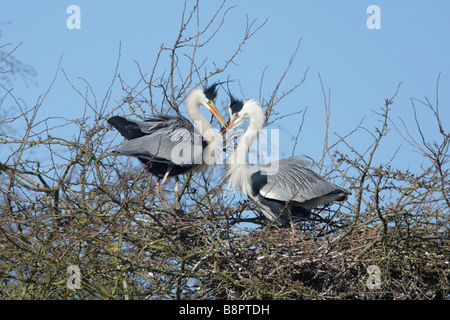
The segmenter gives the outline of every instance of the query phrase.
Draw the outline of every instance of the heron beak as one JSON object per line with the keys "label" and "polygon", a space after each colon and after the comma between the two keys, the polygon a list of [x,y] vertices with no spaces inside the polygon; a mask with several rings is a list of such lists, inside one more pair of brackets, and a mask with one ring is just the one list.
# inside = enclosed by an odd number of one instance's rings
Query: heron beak
{"label": "heron beak", "polygon": [[227,124],[226,130],[229,130],[234,126],[236,118],[235,117],[231,117],[228,123]]}
{"label": "heron beak", "polygon": [[226,122],[223,117],[217,109],[214,104],[215,103],[211,103],[209,104],[208,104],[210,108],[211,113],[214,115],[224,128],[227,128],[227,126]]}

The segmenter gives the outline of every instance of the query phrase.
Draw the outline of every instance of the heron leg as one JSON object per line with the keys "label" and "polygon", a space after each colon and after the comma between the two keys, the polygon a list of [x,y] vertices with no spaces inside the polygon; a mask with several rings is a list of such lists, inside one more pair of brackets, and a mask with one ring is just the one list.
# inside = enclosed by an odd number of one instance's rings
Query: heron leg
{"label": "heron leg", "polygon": [[154,187],[154,192],[161,203],[162,205],[167,206],[167,204],[166,204],[164,199],[162,198],[160,190],[160,179],[158,178],[155,188]]}
{"label": "heron leg", "polygon": [[164,189],[163,189],[171,169],[170,167],[167,172],[165,174],[159,186],[157,184],[158,189],[159,189],[158,191],[160,195],[166,201],[164,201],[168,208],[169,206],[170,208],[170,202],[165,194]]}
{"label": "heron leg", "polygon": [[290,219],[291,232],[294,237],[295,235],[295,228],[292,217],[291,215],[290,217],[289,221]]}

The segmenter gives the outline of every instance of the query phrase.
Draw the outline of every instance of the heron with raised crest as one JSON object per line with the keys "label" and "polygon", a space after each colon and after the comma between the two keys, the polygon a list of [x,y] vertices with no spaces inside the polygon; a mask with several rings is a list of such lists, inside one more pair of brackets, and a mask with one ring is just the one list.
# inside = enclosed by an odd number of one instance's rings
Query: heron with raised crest
{"label": "heron with raised crest", "polygon": [[161,203],[168,202],[163,188],[168,178],[194,171],[203,171],[214,165],[222,153],[222,134],[215,131],[210,123],[199,109],[201,104],[217,118],[221,125],[226,126],[226,122],[215,106],[215,101],[217,97],[217,83],[207,88],[194,88],[186,98],[186,109],[189,117],[194,123],[190,122],[187,118],[181,115],[173,116],[161,115],[141,121],[133,120],[118,116],[114,116],[107,120],[114,127],[128,140],[113,151],[119,154],[136,157],[144,164],[146,169],[157,178],[155,192]]}
{"label": "heron with raised crest", "polygon": [[265,116],[261,107],[257,101],[251,99],[243,101],[236,100],[230,95],[230,102],[229,109],[230,119],[228,123],[227,130],[237,127],[247,119],[251,119],[245,132],[241,137],[234,151],[228,156],[226,166],[226,174],[229,186],[240,189],[244,195],[252,200],[266,218],[273,222],[277,221],[284,223],[290,221],[292,227],[295,220],[311,219],[312,209],[317,206],[331,203],[335,201],[345,201],[351,192],[327,181],[311,169],[307,160],[294,156],[263,164],[250,165],[248,161],[249,149],[265,124]]}

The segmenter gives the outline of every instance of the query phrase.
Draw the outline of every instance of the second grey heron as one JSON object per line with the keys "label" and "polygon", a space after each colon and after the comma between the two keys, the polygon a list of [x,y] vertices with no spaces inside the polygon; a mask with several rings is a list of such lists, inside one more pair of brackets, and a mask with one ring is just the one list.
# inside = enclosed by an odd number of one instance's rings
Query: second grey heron
{"label": "second grey heron", "polygon": [[229,186],[240,189],[246,196],[252,200],[265,216],[272,222],[277,221],[284,223],[295,220],[311,218],[311,208],[336,201],[344,201],[350,193],[346,190],[325,180],[307,166],[307,161],[294,156],[278,160],[270,163],[254,165],[249,165],[248,160],[249,149],[263,127],[265,119],[261,106],[254,100],[237,101],[230,95],[231,100],[229,108],[230,118],[227,130],[237,126],[242,123],[245,119],[249,118],[250,122],[247,129],[240,139],[236,148],[227,159],[226,172]]}
{"label": "second grey heron", "polygon": [[191,91],[186,100],[186,109],[189,116],[194,123],[196,127],[185,117],[181,115],[175,116],[166,116],[162,115],[142,121],[131,120],[120,116],[114,116],[108,119],[108,123],[115,127],[128,141],[122,144],[115,152],[121,154],[136,157],[144,164],[147,170],[157,177],[157,182],[155,190],[158,198],[163,203],[161,196],[168,202],[163,189],[166,180],[170,177],[194,171],[203,171],[210,165],[214,165],[222,152],[221,134],[215,132],[212,126],[198,108],[202,105],[210,111],[219,121],[222,125],[226,126],[225,120],[215,106],[214,102],[217,96],[217,84],[213,84],[209,88],[203,89],[196,88]]}

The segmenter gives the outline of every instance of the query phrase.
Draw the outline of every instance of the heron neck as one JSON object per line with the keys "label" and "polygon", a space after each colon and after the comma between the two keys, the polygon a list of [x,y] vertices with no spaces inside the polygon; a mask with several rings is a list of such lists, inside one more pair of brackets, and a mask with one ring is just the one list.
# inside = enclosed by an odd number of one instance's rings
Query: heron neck
{"label": "heron neck", "polygon": [[216,133],[211,125],[205,117],[200,110],[200,97],[195,93],[187,98],[186,107],[188,115],[193,122],[195,126],[199,129],[202,136],[207,142],[209,144],[215,140]]}
{"label": "heron neck", "polygon": [[240,139],[236,148],[227,160],[227,170],[229,178],[229,184],[235,188],[238,187],[246,194],[250,194],[249,175],[248,153],[251,146],[261,130],[264,124],[264,115],[259,105],[256,111],[250,119],[250,123],[246,131]]}
{"label": "heron neck", "polygon": [[255,111],[251,116],[249,125],[247,129],[241,138],[235,150],[232,155],[231,159],[232,163],[237,164],[241,164],[248,165],[248,156],[249,150],[251,146],[262,129],[264,124],[264,115],[262,111],[261,107],[258,106]]}

